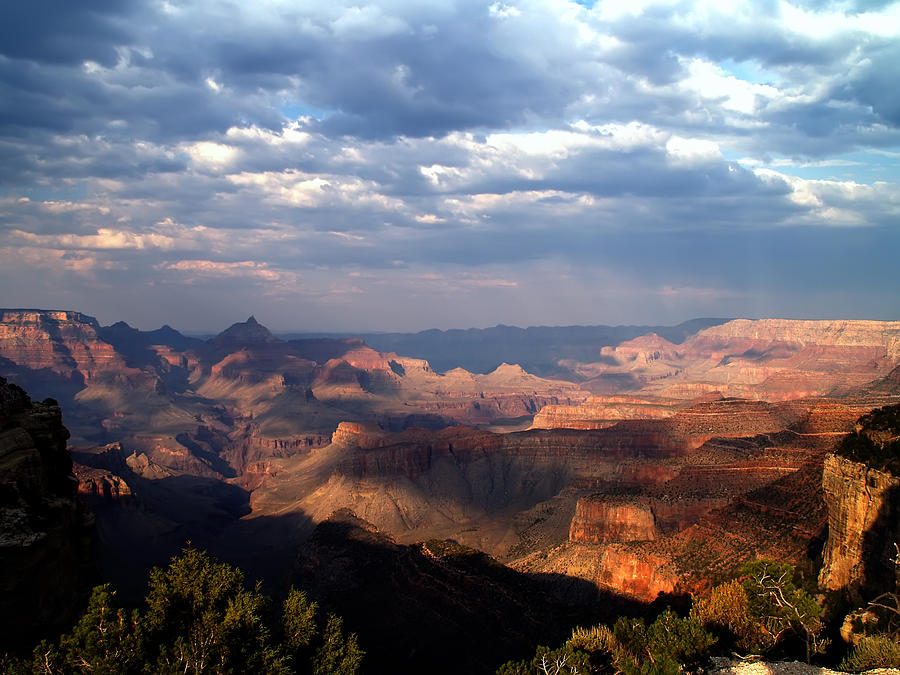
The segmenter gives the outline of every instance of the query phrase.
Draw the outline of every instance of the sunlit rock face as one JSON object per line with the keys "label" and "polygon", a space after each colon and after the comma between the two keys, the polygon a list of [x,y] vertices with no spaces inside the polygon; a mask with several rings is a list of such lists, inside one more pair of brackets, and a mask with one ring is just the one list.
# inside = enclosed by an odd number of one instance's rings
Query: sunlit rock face
{"label": "sunlit rock face", "polygon": [[569,539],[574,542],[594,544],[612,542],[647,541],[656,539],[659,535],[653,510],[646,499],[596,495],[578,501],[570,530]]}
{"label": "sunlit rock face", "polygon": [[823,476],[823,487],[828,514],[829,531],[819,583],[826,589],[834,590],[849,586],[866,588],[885,587],[893,578],[894,567],[891,560],[899,555],[895,545],[900,545],[900,478],[839,456],[829,455],[826,460]]}
{"label": "sunlit rock face", "polygon": [[688,399],[715,392],[726,396],[774,401],[847,393],[886,374],[900,362],[900,322],[843,320],[839,321],[809,321],[782,319],[747,320],[740,319],[703,329],[676,346],[657,336],[642,336],[618,345],[603,348],[603,360],[592,363],[566,363],[567,368],[585,379],[582,386],[597,394],[633,392],[645,397]]}
{"label": "sunlit rock face", "polygon": [[76,499],[77,483],[72,475],[72,462],[66,447],[67,431],[61,421],[61,412],[55,402],[35,403],[20,389],[0,378],[0,616],[16,620],[5,621],[0,640],[0,651],[17,648],[39,636],[48,636],[71,620],[93,579],[91,548],[92,519]]}
{"label": "sunlit rock face", "polygon": [[16,310],[1,310],[0,315],[0,354],[19,365],[35,370],[47,369],[63,376],[80,376],[85,381],[89,381],[103,371],[125,368],[124,362],[111,345],[101,340],[98,335],[99,325],[95,318],[76,312],[66,311]]}
{"label": "sunlit rock face", "polygon": [[660,419],[672,416],[678,411],[680,401],[643,399],[637,397],[619,396],[593,396],[579,405],[545,405],[534,417],[532,428],[544,428],[599,429],[611,426],[622,420],[635,419]]}

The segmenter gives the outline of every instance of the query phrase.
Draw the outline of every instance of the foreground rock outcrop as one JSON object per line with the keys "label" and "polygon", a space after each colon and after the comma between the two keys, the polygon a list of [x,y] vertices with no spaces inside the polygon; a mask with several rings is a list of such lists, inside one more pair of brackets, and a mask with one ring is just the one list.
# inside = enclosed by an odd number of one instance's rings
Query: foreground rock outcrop
{"label": "foreground rock outcrop", "polygon": [[848,587],[865,595],[893,587],[900,558],[900,479],[897,469],[900,465],[900,405],[882,407],[861,417],[854,432],[845,439],[834,454],[826,457],[823,475],[823,487],[828,514],[829,531],[820,580],[822,587],[832,590]]}
{"label": "foreground rock outcrop", "polygon": [[890,559],[897,555],[894,544],[900,544],[900,478],[857,462],[830,454],[825,463],[823,485],[828,512],[829,530],[828,543],[825,550],[820,582],[825,589],[834,590],[849,586],[883,586],[893,571]]}
{"label": "foreground rock outcrop", "polygon": [[0,613],[5,628],[0,633],[0,653],[25,647],[35,638],[51,634],[70,622],[94,579],[91,547],[92,518],[76,499],[77,484],[72,474],[72,462],[66,447],[68,433],[61,421],[61,412],[54,400],[33,403],[24,391],[0,378]]}

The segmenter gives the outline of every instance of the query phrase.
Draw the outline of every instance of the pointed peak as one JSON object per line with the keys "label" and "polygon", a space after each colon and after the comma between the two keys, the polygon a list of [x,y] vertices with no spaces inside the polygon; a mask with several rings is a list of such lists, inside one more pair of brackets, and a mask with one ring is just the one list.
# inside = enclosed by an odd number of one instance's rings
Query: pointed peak
{"label": "pointed peak", "polygon": [[529,374],[518,364],[511,364],[503,362],[494,369],[489,375],[502,376],[510,377],[511,376],[524,376]]}
{"label": "pointed peak", "polygon": [[214,338],[214,342],[245,345],[250,344],[281,342],[278,338],[274,337],[266,327],[256,321],[255,317],[251,315],[246,322],[234,324]]}

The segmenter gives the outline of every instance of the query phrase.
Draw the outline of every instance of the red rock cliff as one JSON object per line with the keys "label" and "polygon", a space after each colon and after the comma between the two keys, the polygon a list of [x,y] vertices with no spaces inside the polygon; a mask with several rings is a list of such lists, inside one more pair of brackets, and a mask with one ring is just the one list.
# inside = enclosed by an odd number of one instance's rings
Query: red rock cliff
{"label": "red rock cliff", "polygon": [[647,500],[631,497],[619,497],[607,495],[597,495],[579,500],[571,525],[569,538],[571,542],[592,544],[618,542],[647,541],[657,539],[658,533],[655,514]]}
{"label": "red rock cliff", "polygon": [[125,370],[124,362],[111,345],[101,340],[97,333],[99,325],[95,319],[79,312],[31,310],[0,310],[0,353],[15,363],[33,370],[49,369],[63,376],[69,376],[76,373],[88,381],[104,370]]}
{"label": "red rock cliff", "polygon": [[823,487],[828,515],[828,538],[824,554],[823,568],[819,580],[824,589],[834,590],[847,586],[867,586],[880,584],[892,570],[890,560],[896,553],[894,543],[900,544],[900,478],[839,456],[830,455],[826,458],[823,476]]}

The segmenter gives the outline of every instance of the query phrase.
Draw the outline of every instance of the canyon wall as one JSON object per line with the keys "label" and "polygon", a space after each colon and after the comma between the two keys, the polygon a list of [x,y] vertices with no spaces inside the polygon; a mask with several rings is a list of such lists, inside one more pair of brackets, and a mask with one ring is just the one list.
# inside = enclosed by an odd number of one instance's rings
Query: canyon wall
{"label": "canyon wall", "polygon": [[19,388],[0,378],[0,614],[5,628],[0,634],[0,652],[18,649],[39,637],[51,635],[69,622],[77,612],[93,581],[92,538],[92,518],[76,499],[77,482],[72,475],[72,462],[66,447],[68,432],[62,424],[60,408],[52,400],[36,404]]}
{"label": "canyon wall", "polygon": [[703,329],[696,334],[694,341],[705,341],[711,344],[742,340],[765,343],[784,342],[806,345],[812,344],[819,345],[860,347],[875,347],[883,349],[891,360],[900,360],[900,321],[844,320],[737,319],[723,324]]}
{"label": "canyon wall", "polygon": [[777,401],[824,395],[848,394],[856,388],[884,376],[900,362],[900,322],[860,321],[808,321],[777,319],[750,320],[740,319],[703,329],[677,345],[655,335],[647,335],[603,349],[603,359],[590,363],[565,362],[565,367],[583,378],[582,386],[596,394],[628,392],[643,397],[691,399],[716,392],[726,396]]}
{"label": "canyon wall", "polygon": [[893,583],[895,571],[894,559],[900,558],[900,552],[896,547],[900,542],[900,477],[836,455],[830,455],[826,458],[823,476],[823,487],[828,515],[829,533],[819,582],[825,589],[834,590],[849,586],[860,589],[885,588]]}

